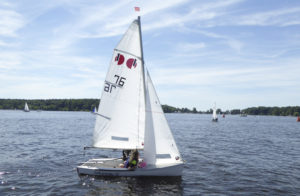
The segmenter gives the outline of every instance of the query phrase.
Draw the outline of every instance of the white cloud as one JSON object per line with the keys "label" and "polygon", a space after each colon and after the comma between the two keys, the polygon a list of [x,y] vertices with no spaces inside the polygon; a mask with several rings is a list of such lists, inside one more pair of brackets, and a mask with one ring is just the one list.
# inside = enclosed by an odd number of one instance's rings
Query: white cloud
{"label": "white cloud", "polygon": [[228,37],[226,41],[231,48],[238,52],[241,52],[242,47],[243,49],[244,44],[242,42],[235,39],[229,38]]}
{"label": "white cloud", "polygon": [[186,33],[193,33],[203,35],[207,37],[222,40],[220,43],[219,41],[218,44],[222,43],[229,47],[238,53],[240,53],[244,46],[244,43],[236,38],[235,39],[234,35],[230,36],[224,34],[222,35],[212,32],[207,31],[209,30],[201,30],[194,28],[184,27],[179,31]]}
{"label": "white cloud", "polygon": [[1,9],[0,7],[0,36],[10,37],[14,37],[17,36],[17,31],[24,26],[25,23],[21,14],[13,10]]}
{"label": "white cloud", "polygon": [[19,46],[19,43],[14,43],[6,41],[2,40],[4,41],[0,40],[0,47],[11,48]]}
{"label": "white cloud", "polygon": [[178,51],[183,52],[194,52],[200,49],[202,49],[206,47],[205,43],[201,42],[199,43],[181,43],[177,44],[177,47]]}
{"label": "white cloud", "polygon": [[247,25],[266,26],[274,25],[277,26],[283,26],[296,25],[300,23],[300,18],[299,20],[300,14],[300,7],[295,7],[293,8],[287,8],[276,10],[267,11],[259,13],[251,14],[242,16],[235,20],[233,21],[238,25]]}
{"label": "white cloud", "polygon": [[[170,84],[178,86],[211,86],[237,88],[263,88],[268,87],[272,88],[283,87],[297,87],[300,83],[297,79],[300,72],[300,68],[298,65],[290,64],[284,64],[282,65],[278,65],[255,67],[246,66],[242,67],[231,67],[233,68],[219,66],[211,68],[195,68],[184,66],[181,68],[157,68],[153,70],[153,81],[155,78],[156,84],[161,85],[170,85]],[[295,82],[296,80],[299,82]]]}
{"label": "white cloud", "polygon": [[16,69],[21,64],[21,60],[20,53],[11,51],[7,51],[2,52],[0,50],[0,72],[1,74],[1,69]]}
{"label": "white cloud", "polygon": [[218,108],[227,109],[240,108],[244,108],[252,106],[264,105],[268,106],[297,105],[297,101],[300,97],[297,91],[300,81],[297,79],[300,72],[299,61],[295,60],[299,64],[290,63],[279,65],[274,65],[270,67],[263,66],[259,67],[235,67],[225,69],[221,66],[212,68],[195,68],[187,67],[171,69],[159,68],[150,70],[151,75],[160,99],[162,103],[172,105],[179,107],[196,107],[202,110],[206,110],[210,108],[215,100],[217,102]]}
{"label": "white cloud", "polygon": [[180,14],[169,12],[167,14],[161,13],[158,20],[153,20],[153,22],[149,24],[145,24],[144,30],[151,30],[159,28],[163,28],[173,26],[184,26],[188,25],[185,23],[198,23],[202,21],[208,21],[220,16],[224,15],[224,10],[230,6],[234,5],[238,3],[242,2],[242,0],[228,0],[226,1],[218,1],[202,4],[196,4],[186,13]]}

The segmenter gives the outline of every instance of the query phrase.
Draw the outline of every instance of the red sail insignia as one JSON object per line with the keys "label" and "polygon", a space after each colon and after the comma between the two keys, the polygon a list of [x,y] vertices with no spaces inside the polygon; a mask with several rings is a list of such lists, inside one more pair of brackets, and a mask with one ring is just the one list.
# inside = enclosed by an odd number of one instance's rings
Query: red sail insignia
{"label": "red sail insignia", "polygon": [[119,53],[118,53],[116,57],[115,58],[115,62],[116,60],[118,65],[124,64],[123,63],[125,59],[124,56]]}
{"label": "red sail insignia", "polygon": [[135,68],[137,66],[137,62],[136,61],[138,60],[131,58],[127,60],[126,64],[129,69],[131,69],[133,66]]}

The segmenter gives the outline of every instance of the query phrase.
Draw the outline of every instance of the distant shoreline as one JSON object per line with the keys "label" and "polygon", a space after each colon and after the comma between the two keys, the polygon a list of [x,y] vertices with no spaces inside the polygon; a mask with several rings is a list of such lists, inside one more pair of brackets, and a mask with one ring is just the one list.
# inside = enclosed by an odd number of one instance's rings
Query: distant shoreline
{"label": "distant shoreline", "polygon": [[[27,102],[31,110],[57,111],[92,111],[95,107],[97,108],[99,104],[100,99],[89,99],[86,98],[82,99],[27,99],[29,100],[23,99],[0,99],[0,109],[15,110],[15,109],[19,110],[23,110],[25,102]],[[221,109],[217,109],[217,114],[231,114],[238,115],[242,114],[255,115],[261,115],[284,116],[299,116],[300,112],[300,106],[275,107],[270,107],[260,106],[258,107],[252,107],[244,109],[237,109],[222,111]],[[185,108],[179,108],[167,105],[162,105],[163,111],[166,113],[189,113],[210,114],[212,113],[212,109],[205,111],[197,111],[195,107],[191,109]]]}

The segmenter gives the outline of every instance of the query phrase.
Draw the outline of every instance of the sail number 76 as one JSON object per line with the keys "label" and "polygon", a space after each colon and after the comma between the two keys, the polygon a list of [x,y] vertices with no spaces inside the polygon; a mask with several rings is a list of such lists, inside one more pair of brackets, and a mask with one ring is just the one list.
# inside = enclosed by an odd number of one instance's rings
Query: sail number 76
{"label": "sail number 76", "polygon": [[122,77],[121,77],[118,75],[114,75],[114,79],[115,77],[116,79],[115,83],[110,83],[112,82],[105,81],[104,91],[107,92],[111,93],[112,91],[112,89],[116,89],[118,87],[123,87],[125,83],[126,78]]}

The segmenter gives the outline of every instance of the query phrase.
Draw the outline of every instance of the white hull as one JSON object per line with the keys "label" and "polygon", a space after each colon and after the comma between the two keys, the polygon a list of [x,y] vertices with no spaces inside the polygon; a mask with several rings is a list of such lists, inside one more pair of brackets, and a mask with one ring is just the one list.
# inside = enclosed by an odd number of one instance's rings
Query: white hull
{"label": "white hull", "polygon": [[[183,166],[183,162],[176,164],[162,165],[158,167],[153,167],[137,168],[134,170],[129,170],[126,168],[122,168],[118,167],[118,163],[122,163],[122,159],[92,159],[87,162],[77,167],[77,171],[79,175],[105,176],[181,176],[182,174]],[[110,167],[104,163],[108,161],[109,162],[113,161],[115,163],[111,163]]]}

